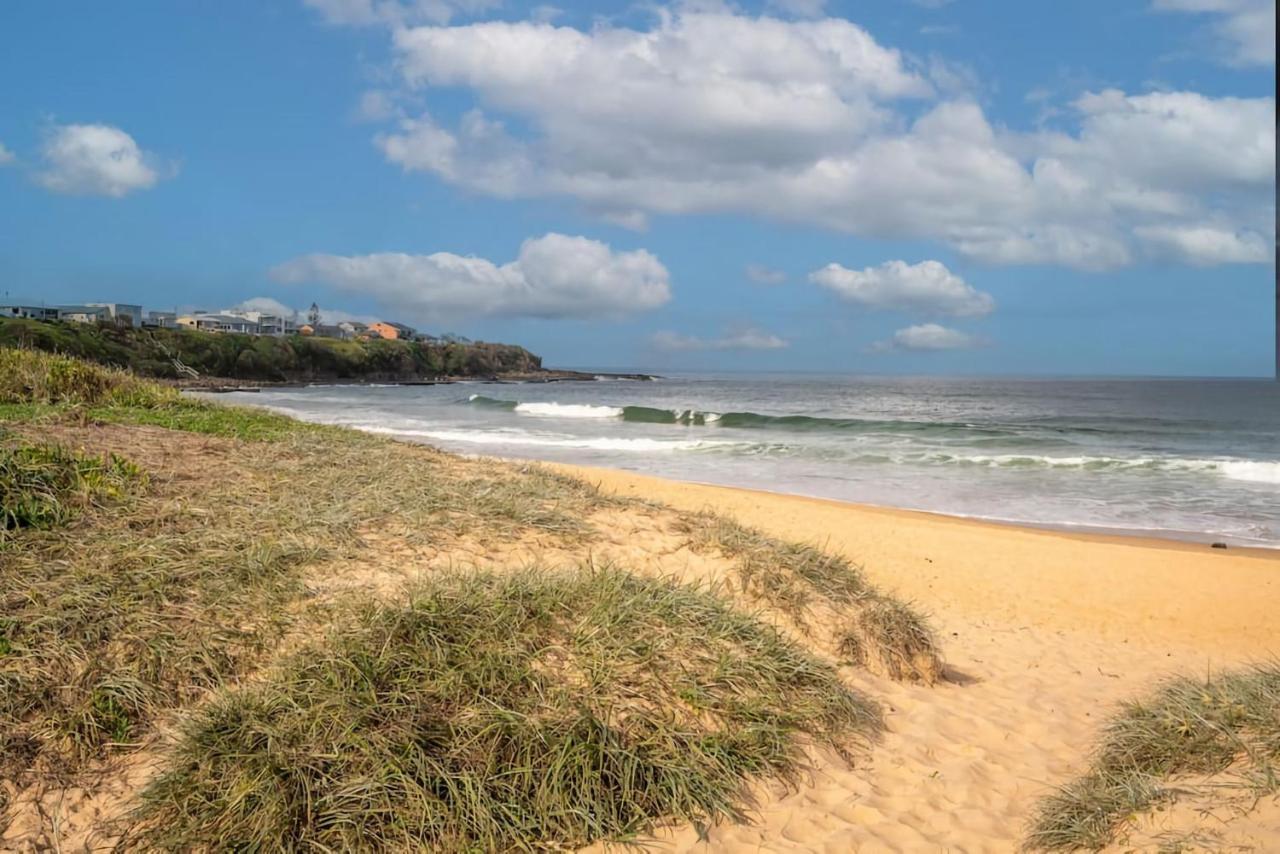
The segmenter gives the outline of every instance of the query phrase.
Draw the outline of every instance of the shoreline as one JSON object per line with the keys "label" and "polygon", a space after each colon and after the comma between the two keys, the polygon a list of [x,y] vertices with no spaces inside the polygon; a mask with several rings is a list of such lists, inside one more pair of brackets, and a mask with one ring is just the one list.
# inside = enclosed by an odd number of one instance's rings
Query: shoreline
{"label": "shoreline", "polygon": [[1216,665],[1242,658],[1260,660],[1280,656],[1280,621],[1274,620],[1274,603],[1280,600],[1280,551],[1234,547],[1226,550],[1174,540],[1053,530],[910,510],[872,506],[744,488],[694,483],[599,467],[542,463],[585,480],[610,493],[657,500],[681,510],[712,510],[787,539],[812,543],[843,554],[862,565],[872,582],[932,612],[945,624],[1023,626],[1150,647],[1188,650]]}
{"label": "shoreline", "polygon": [[[889,505],[883,505],[749,486],[679,478],[636,472],[626,469],[524,458],[477,454],[473,456],[517,463],[537,462],[575,472],[588,480],[591,472],[615,473],[663,482],[754,493],[782,498],[790,498],[849,508],[862,512],[920,516],[943,521],[949,521],[1104,542],[1120,545],[1141,545],[1156,548],[1167,548],[1200,552],[1225,550],[1212,544],[1212,535],[1187,532],[1186,537],[1163,536],[1140,529],[1111,528],[1081,524],[1025,521],[995,518]],[[1280,545],[1245,545],[1232,542],[1224,549],[1234,554],[1243,554],[1280,562]]]}

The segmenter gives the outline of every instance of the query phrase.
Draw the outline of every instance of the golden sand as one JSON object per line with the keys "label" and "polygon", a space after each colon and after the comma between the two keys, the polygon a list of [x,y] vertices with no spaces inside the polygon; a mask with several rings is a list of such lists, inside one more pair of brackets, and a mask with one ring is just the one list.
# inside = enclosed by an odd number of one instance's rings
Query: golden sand
{"label": "golden sand", "polygon": [[[669,481],[620,471],[561,466],[611,492],[656,500],[686,510],[712,509],[777,536],[824,545],[861,563],[872,583],[913,601],[934,617],[952,669],[952,682],[929,688],[866,678],[889,705],[889,735],[858,768],[820,761],[809,784],[794,792],[761,791],[754,823],[713,828],[702,841],[692,828],[671,828],[654,840],[659,850],[792,851],[1015,851],[1037,799],[1083,770],[1100,724],[1119,702],[1139,697],[1166,674],[1203,672],[1280,656],[1280,553],[1132,538],[1069,534],[763,492]],[[1248,799],[1204,816],[1192,801],[1141,819],[1116,850],[1150,850],[1177,841],[1189,850],[1280,851],[1280,798],[1273,796],[1255,805]]]}

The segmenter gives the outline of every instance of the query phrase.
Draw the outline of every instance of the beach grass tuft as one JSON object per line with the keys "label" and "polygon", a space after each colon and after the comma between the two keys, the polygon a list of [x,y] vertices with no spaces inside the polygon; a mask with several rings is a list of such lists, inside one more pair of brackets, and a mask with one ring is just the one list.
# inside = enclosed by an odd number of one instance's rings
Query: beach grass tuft
{"label": "beach grass tuft", "polygon": [[711,512],[684,519],[683,526],[695,550],[715,550],[734,561],[734,569],[742,592],[784,613],[803,631],[811,627],[811,613],[818,605],[824,607],[824,619],[838,621],[836,651],[850,661],[896,680],[935,682],[944,672],[941,655],[933,632],[924,616],[907,604],[882,595],[865,578],[861,570],[845,558],[810,545],[783,541]]}
{"label": "beach grass tuft", "polygon": [[1041,802],[1028,832],[1027,847],[1033,850],[1100,849],[1111,843],[1126,819],[1174,796],[1168,781],[1180,774],[1216,774],[1232,768],[1243,784],[1263,794],[1280,790],[1280,664],[1272,663],[1198,679],[1181,677],[1168,682],[1144,700],[1126,704],[1104,728],[1101,742],[1088,772]]}
{"label": "beach grass tuft", "polygon": [[12,348],[0,348],[0,404],[58,404],[155,406],[175,401],[179,398],[176,390],[143,380],[126,371],[40,351]]}
{"label": "beach grass tuft", "polygon": [[169,768],[144,792],[139,841],[164,849],[207,846],[249,848],[500,850],[571,847],[602,839],[628,840],[660,820],[710,822],[742,815],[744,783],[757,778],[795,779],[809,741],[844,750],[874,737],[881,726],[877,707],[842,684],[833,670],[766,626],[706,592],[607,569],[440,575],[410,591],[402,604],[367,602],[339,621],[328,636],[289,657],[262,683],[217,697],[187,723]]}
{"label": "beach grass tuft", "polygon": [[0,445],[0,550],[19,529],[53,527],[67,523],[86,507],[100,506],[125,498],[146,480],[136,465],[114,454],[97,456],[78,454],[56,445],[20,445],[15,447]]}

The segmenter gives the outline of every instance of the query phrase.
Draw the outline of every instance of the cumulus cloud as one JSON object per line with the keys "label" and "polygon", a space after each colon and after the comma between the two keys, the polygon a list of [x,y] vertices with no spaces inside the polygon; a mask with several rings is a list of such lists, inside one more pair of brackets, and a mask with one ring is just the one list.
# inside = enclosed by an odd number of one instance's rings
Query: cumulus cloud
{"label": "cumulus cloud", "polygon": [[661,9],[649,30],[598,24],[586,31],[530,21],[400,28],[393,35],[398,71],[408,89],[447,87],[469,90],[475,105],[455,124],[425,114],[407,118],[376,140],[388,161],[499,198],[566,195],[596,214],[640,227],[654,214],[742,212],[877,238],[940,240],[976,261],[1001,264],[1056,264],[1102,270],[1132,263],[1138,247],[1151,248],[1135,229],[1218,221],[1232,229],[1269,233],[1274,207],[1274,98],[1214,98],[1188,92],[1137,95],[1116,91],[1088,93],[1076,101],[1061,131],[1021,133],[993,126],[975,100],[937,88],[925,71],[851,22],[839,19],[789,20],[685,8]]}
{"label": "cumulus cloud", "polygon": [[501,0],[303,0],[304,4],[317,12],[325,22],[337,25],[363,26],[376,25],[398,26],[417,23],[445,24],[457,15],[476,13],[499,6]]}
{"label": "cumulus cloud", "polygon": [[778,285],[786,282],[788,276],[784,271],[773,269],[767,266],[759,264],[747,264],[743,271],[749,280],[757,284],[766,285]]}
{"label": "cumulus cloud", "polygon": [[516,260],[500,265],[486,259],[443,252],[426,255],[383,253],[359,256],[307,255],[272,268],[272,278],[284,283],[322,282],[343,291],[370,296],[394,311],[416,318],[483,316],[516,316],[542,318],[611,318],[655,308],[670,300],[669,273],[656,257],[645,250],[615,251],[601,241],[552,233],[523,242]]}
{"label": "cumulus cloud", "polygon": [[1153,8],[1159,11],[1206,14],[1215,18],[1210,25],[1211,32],[1221,45],[1221,54],[1230,65],[1270,65],[1275,63],[1276,47],[1276,0],[1155,0]]}
{"label": "cumulus cloud", "polygon": [[161,178],[163,168],[154,156],[142,151],[130,135],[119,128],[100,124],[69,124],[53,127],[45,139],[42,149],[44,168],[37,176],[38,181],[48,189],[58,193],[119,197],[154,186]]}
{"label": "cumulus cloud", "polygon": [[913,265],[900,260],[891,260],[876,267],[854,270],[832,263],[810,274],[810,281],[823,286],[845,300],[874,309],[898,310],[928,315],[981,316],[990,313],[994,307],[994,300],[989,294],[976,290],[939,261],[927,260]]}
{"label": "cumulus cloud", "polygon": [[871,349],[878,352],[898,350],[913,351],[935,351],[965,349],[970,349],[983,345],[981,339],[963,332],[934,323],[926,323],[897,330],[889,340],[876,343]]}
{"label": "cumulus cloud", "polygon": [[11,163],[16,160],[16,156],[10,150],[6,148],[4,144],[0,141],[0,167]]}
{"label": "cumulus cloud", "polygon": [[1194,265],[1203,266],[1215,264],[1242,263],[1267,263],[1271,258],[1273,247],[1262,235],[1255,232],[1239,232],[1207,225],[1205,226],[1169,227],[1155,226],[1137,229],[1139,236],[1150,243],[1161,255],[1172,256]]}
{"label": "cumulus cloud", "polygon": [[661,331],[654,334],[651,339],[653,346],[659,350],[671,352],[745,350],[775,350],[789,347],[789,342],[778,336],[753,327],[749,327],[729,332],[719,337],[709,338],[685,335],[669,331]]}

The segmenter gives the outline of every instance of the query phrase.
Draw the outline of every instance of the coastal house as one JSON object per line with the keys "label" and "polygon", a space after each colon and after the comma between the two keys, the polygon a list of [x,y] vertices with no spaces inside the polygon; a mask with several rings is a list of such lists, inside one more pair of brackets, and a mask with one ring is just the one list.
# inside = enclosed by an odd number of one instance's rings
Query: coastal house
{"label": "coastal house", "polygon": [[392,340],[402,339],[411,340],[415,338],[417,334],[415,329],[404,324],[386,321],[379,321],[368,325],[367,330],[370,336],[376,335],[385,339]]}
{"label": "coastal house", "polygon": [[367,338],[369,326],[363,323],[355,321],[345,321],[337,324],[339,328],[343,329],[352,337],[358,338],[363,336]]}
{"label": "coastal house", "polygon": [[177,324],[185,327],[202,331],[245,334],[258,334],[258,326],[255,322],[247,318],[234,315],[217,313],[184,315],[177,318]]}
{"label": "coastal house", "polygon": [[0,308],[0,317],[9,318],[25,318],[39,320],[59,320],[59,310],[54,307],[38,306],[27,304],[2,304]]}
{"label": "coastal house", "polygon": [[57,307],[58,319],[71,322],[86,323],[105,323],[111,320],[110,311],[103,305],[64,305]]}
{"label": "coastal house", "polygon": [[252,322],[256,327],[254,334],[277,336],[282,336],[295,333],[297,328],[293,320],[279,315],[259,311],[239,309],[228,309],[221,313],[243,318]]}
{"label": "coastal house", "polygon": [[344,329],[340,325],[320,324],[321,323],[312,324],[308,323],[298,327],[298,334],[309,337],[319,337],[339,339],[349,339],[354,337],[351,333]]}
{"label": "coastal house", "polygon": [[107,319],[121,326],[140,327],[144,318],[142,306],[134,304],[108,303],[88,303],[85,307],[101,308],[107,311]]}
{"label": "coastal house", "polygon": [[178,327],[176,312],[154,311],[149,311],[142,325],[147,327],[172,329]]}

